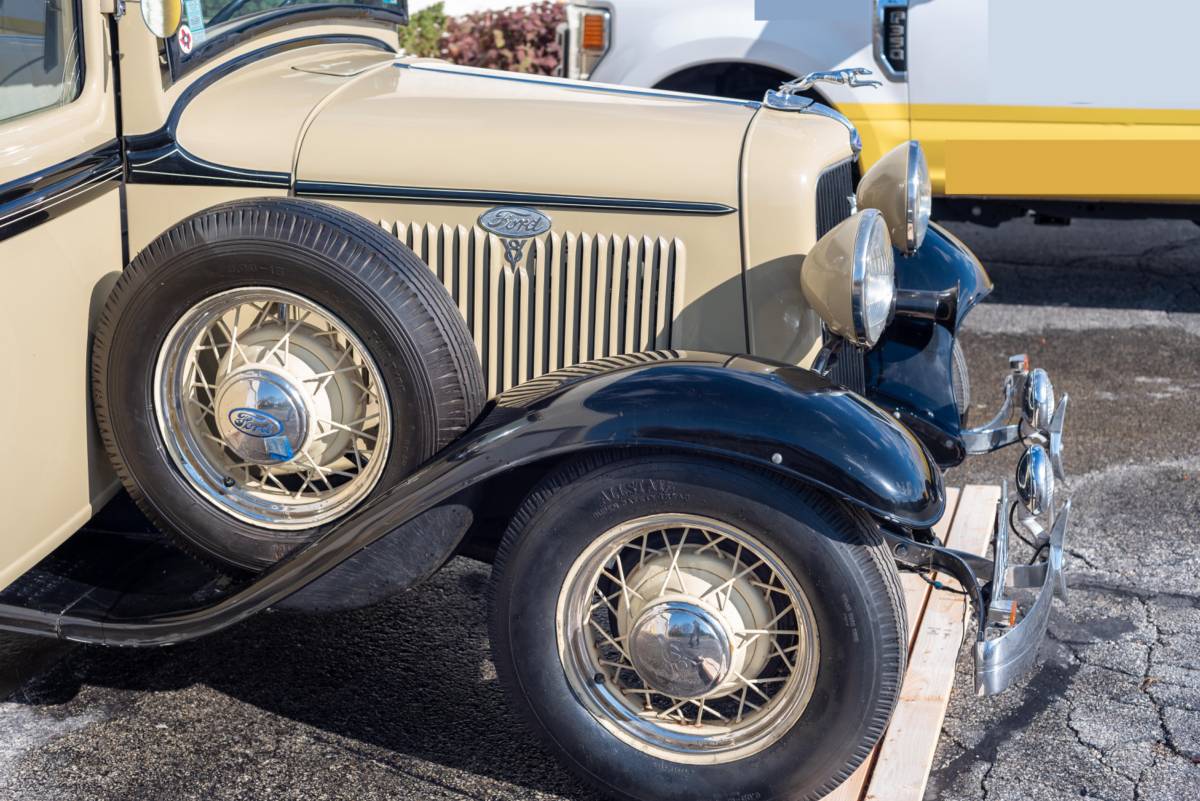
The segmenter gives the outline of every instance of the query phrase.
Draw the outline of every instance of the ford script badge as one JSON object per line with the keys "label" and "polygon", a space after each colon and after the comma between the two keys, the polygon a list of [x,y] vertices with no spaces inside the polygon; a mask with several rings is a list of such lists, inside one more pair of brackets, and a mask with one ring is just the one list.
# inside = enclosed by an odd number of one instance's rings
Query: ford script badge
{"label": "ford script badge", "polygon": [[534,208],[513,206],[503,206],[490,209],[480,216],[479,225],[484,229],[505,239],[518,239],[538,236],[549,231],[552,224],[550,218]]}
{"label": "ford script badge", "polygon": [[276,436],[282,431],[283,427],[279,420],[271,415],[253,408],[239,407],[231,410],[228,415],[231,423],[236,429],[250,436],[261,438],[268,438]]}

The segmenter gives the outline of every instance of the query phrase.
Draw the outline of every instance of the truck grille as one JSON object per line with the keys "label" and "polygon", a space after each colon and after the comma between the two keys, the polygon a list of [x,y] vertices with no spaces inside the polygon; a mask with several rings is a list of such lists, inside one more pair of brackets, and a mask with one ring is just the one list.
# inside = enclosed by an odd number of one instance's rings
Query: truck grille
{"label": "truck grille", "polygon": [[422,258],[449,292],[470,330],[482,363],[489,396],[554,370],[596,358],[670,347],[672,325],[679,309],[685,271],[685,247],[678,238],[552,232],[529,240],[515,270],[504,258],[505,248],[500,239],[476,226],[472,227],[384,221],[380,224]]}
{"label": "truck grille", "polygon": [[827,168],[819,177],[816,185],[817,237],[821,237],[838,224],[850,216],[852,207],[851,198],[854,194],[851,162],[847,160]]}

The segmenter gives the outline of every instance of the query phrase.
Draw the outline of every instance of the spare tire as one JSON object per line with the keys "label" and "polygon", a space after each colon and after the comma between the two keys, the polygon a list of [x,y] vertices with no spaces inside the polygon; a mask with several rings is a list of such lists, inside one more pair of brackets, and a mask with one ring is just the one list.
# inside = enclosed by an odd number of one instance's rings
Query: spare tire
{"label": "spare tire", "polygon": [[146,247],[123,273],[109,297],[97,329],[91,365],[95,414],[105,447],[128,492],[151,520],[194,554],[222,566],[260,570],[321,535],[353,509],[399,481],[469,426],[485,400],[483,377],[469,331],[447,292],[417,255],[369,221],[328,204],[284,198],[265,198],[225,203],[184,220]]}

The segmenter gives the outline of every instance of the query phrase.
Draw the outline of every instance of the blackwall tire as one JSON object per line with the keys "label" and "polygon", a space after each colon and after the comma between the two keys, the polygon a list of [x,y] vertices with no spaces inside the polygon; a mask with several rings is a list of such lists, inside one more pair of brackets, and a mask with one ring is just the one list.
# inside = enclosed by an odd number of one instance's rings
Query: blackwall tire
{"label": "blackwall tire", "polygon": [[[903,598],[894,563],[876,529],[857,513],[817,492],[732,464],[665,455],[653,458],[592,457],[568,466],[548,479],[526,499],[505,535],[494,567],[492,645],[497,670],[508,693],[532,727],[572,769],[613,796],[641,801],[692,801],[697,798],[819,799],[843,782],[868,755],[884,731],[894,708],[906,662],[907,627]],[[642,600],[638,620],[655,620],[658,606],[697,605],[690,621],[690,647],[705,640],[719,603],[685,598],[680,591],[706,570],[706,544],[727,536],[719,562],[766,558],[770,567],[752,573],[768,598],[790,597],[797,586],[805,601],[785,621],[811,620],[816,640],[804,648],[778,635],[798,667],[806,650],[816,652],[815,672],[797,713],[776,716],[776,731],[766,724],[739,739],[737,714],[764,716],[791,703],[782,688],[756,712],[738,712],[738,694],[720,696],[727,685],[696,687],[691,670],[654,674],[607,666],[612,660],[655,667],[655,638],[640,638],[647,623],[618,626],[638,592],[654,597]],[[704,529],[694,534],[653,534],[622,551],[598,574],[606,583],[594,598],[613,590],[611,606],[596,618],[633,652],[628,660],[600,634],[594,692],[573,678],[578,650],[575,646],[570,589],[599,562],[592,556],[613,532],[638,532],[637,525],[675,525],[681,520]],[[702,726],[691,723],[698,703],[683,706],[687,725],[629,722],[639,716],[636,702],[622,715],[605,718],[610,701],[632,687],[634,698],[645,697],[657,681],[725,710],[728,726],[715,714],[700,713]],[[642,557],[639,549],[665,544],[675,536],[675,547],[664,549],[688,577],[643,580],[622,597],[624,583],[668,556]],[[792,682],[792,663],[772,658],[752,669],[798,693],[805,685]],[[721,682],[717,659],[705,662],[704,681]],[[655,698],[645,714],[654,720],[672,705]],[[734,678],[753,661],[736,653]],[[728,642],[746,641],[745,635],[731,632]],[[697,746],[688,737],[713,735]],[[674,646],[660,652],[678,657]],[[787,631],[806,630],[792,622]],[[683,733],[672,741],[671,727]]]}
{"label": "blackwall tire", "polygon": [[[483,379],[471,338],[449,295],[415,254],[370,222],[331,205],[285,198],[265,198],[222,204],[186,219],[148,245],[125,270],[110,295],[97,327],[92,360],[93,402],[102,441],[126,489],[152,521],[197,556],[220,566],[259,571],[319,536],[358,505],[395,484],[472,423],[485,400]],[[272,381],[280,398],[246,411],[245,394],[261,400]]]}

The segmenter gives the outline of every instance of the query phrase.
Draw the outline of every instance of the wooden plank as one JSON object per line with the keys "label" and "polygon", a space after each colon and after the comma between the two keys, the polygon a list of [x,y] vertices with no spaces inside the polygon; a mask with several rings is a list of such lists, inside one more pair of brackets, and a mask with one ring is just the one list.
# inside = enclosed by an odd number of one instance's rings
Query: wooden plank
{"label": "wooden plank", "polygon": [[[929,595],[930,585],[914,573],[908,572],[900,574],[905,598],[909,637],[908,644],[910,659]],[[824,797],[822,801],[860,801],[879,754],[879,745],[873,751],[847,780],[831,793]],[[944,542],[948,536],[959,503],[960,491],[956,488],[948,488],[945,509],[942,517],[934,527],[934,531]]]}
{"label": "wooden plank", "polygon": [[[954,680],[955,667],[966,625],[966,600],[964,596],[937,591],[928,598],[896,712],[881,744],[865,797],[866,801],[920,801],[923,797]],[[999,487],[970,485],[963,489],[947,542],[957,549],[983,554],[987,548],[993,529],[999,493]]]}

